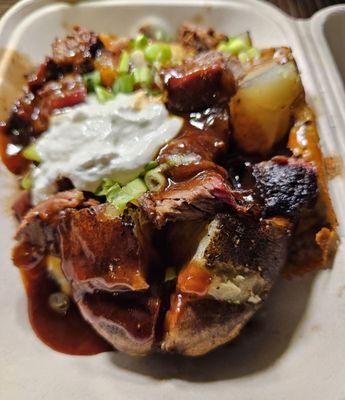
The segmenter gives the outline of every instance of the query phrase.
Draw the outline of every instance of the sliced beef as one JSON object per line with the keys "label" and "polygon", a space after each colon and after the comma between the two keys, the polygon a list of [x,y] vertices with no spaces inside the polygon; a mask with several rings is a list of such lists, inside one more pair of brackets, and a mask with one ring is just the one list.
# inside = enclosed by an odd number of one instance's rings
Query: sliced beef
{"label": "sliced beef", "polygon": [[93,68],[93,60],[98,52],[103,46],[103,45],[98,36],[93,32],[77,26],[73,28],[72,32],[62,39],[56,39],[52,46],[53,48],[53,55],[52,60],[58,65],[66,68],[70,66],[75,71],[82,73],[86,72]]}
{"label": "sliced beef", "polygon": [[194,49],[198,52],[206,51],[211,49],[215,49],[220,42],[227,40],[226,36],[222,34],[217,32],[212,28],[208,27],[204,27],[198,26],[188,22],[184,22],[181,26],[179,30],[179,39],[180,43],[184,46],[190,47]]}
{"label": "sliced beef", "polygon": [[272,160],[256,164],[253,168],[253,174],[259,194],[263,202],[266,215],[278,215],[293,216],[297,214],[304,208],[309,208],[316,204],[318,192],[317,177],[316,170],[313,165],[302,160],[280,156],[276,156]]}
{"label": "sliced beef", "polygon": [[15,104],[12,110],[9,120],[7,121],[5,133],[10,143],[19,146],[26,146],[33,138],[37,137],[49,128],[49,118],[54,110],[75,105],[82,102],[86,99],[87,91],[79,74],[70,74],[56,81],[51,81],[42,86],[35,94],[31,92],[26,92]]}
{"label": "sliced beef", "polygon": [[153,351],[156,333],[156,328],[160,307],[160,300],[158,296],[151,293],[125,293],[118,294],[100,293],[90,294],[88,293],[77,299],[78,306],[83,316],[101,336],[105,338],[114,348],[132,355],[145,355]]}
{"label": "sliced beef", "polygon": [[20,224],[16,233],[15,238],[17,242],[13,250],[13,258],[14,262],[18,267],[30,269],[40,264],[47,254],[59,255],[59,241],[57,235],[57,227],[64,214],[67,209],[81,206],[85,199],[83,193],[76,190],[71,191],[61,192],[42,202],[32,209],[25,215]]}
{"label": "sliced beef", "polygon": [[288,220],[282,218],[262,219],[231,213],[217,215],[207,226],[191,259],[181,271],[178,277],[176,292],[172,297],[170,309],[166,315],[165,328],[165,338],[162,345],[163,350],[178,352],[190,356],[202,355],[220,345],[230,341],[237,336],[250,317],[255,313],[267,296],[286,261],[291,226]]}
{"label": "sliced beef", "polygon": [[227,205],[240,211],[246,211],[249,207],[242,193],[232,190],[227,181],[219,174],[211,170],[207,170],[188,180],[173,184],[163,191],[158,193],[149,192],[145,194],[138,200],[141,207],[151,221],[159,228],[163,227],[168,221],[182,221],[200,219],[204,218]]}
{"label": "sliced beef", "polygon": [[62,268],[68,280],[72,282],[73,287],[76,292],[92,292],[96,290],[111,292],[134,290],[143,290],[149,288],[146,279],[146,271],[150,256],[150,236],[141,232],[144,227],[140,225],[139,214],[134,212],[123,217],[112,216],[112,206],[105,204],[77,211],[73,209],[66,215],[59,227],[61,243]]}
{"label": "sliced beef", "polygon": [[237,81],[242,74],[242,70],[241,65],[236,57],[214,51],[210,51],[187,59],[183,64],[166,69],[162,72],[164,85],[167,92],[167,107],[174,112],[185,113],[202,110],[212,106],[223,99],[228,99],[236,90]]}

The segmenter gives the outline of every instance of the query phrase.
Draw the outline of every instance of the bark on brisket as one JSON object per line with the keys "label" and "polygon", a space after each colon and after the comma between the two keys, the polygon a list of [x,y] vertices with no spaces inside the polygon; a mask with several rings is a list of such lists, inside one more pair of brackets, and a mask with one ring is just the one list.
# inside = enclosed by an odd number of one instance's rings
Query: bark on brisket
{"label": "bark on brisket", "polygon": [[271,160],[257,164],[253,168],[253,175],[256,181],[257,188],[264,205],[266,215],[283,215],[291,217],[298,215],[303,208],[311,208],[315,203],[318,195],[317,176],[316,171],[312,164],[296,159],[277,156]]}
{"label": "bark on brisket", "polygon": [[87,92],[80,75],[76,74],[70,74],[56,81],[51,81],[42,86],[35,94],[31,92],[26,92],[15,104],[6,125],[6,134],[11,143],[22,146],[26,146],[32,140],[48,129],[49,125],[49,119],[53,111],[56,109],[75,105],[85,100]]}
{"label": "bark on brisket", "polygon": [[242,68],[237,58],[214,51],[210,51],[185,60],[183,64],[167,69],[162,72],[164,84],[167,91],[167,104],[168,108],[175,112],[184,113],[203,110],[216,104],[222,99],[227,99],[236,91],[236,83],[242,73]]}
{"label": "bark on brisket", "polygon": [[93,32],[77,26],[73,28],[72,32],[62,39],[56,39],[52,46],[53,48],[53,55],[52,60],[58,65],[64,67],[70,66],[76,71],[80,73],[86,72],[93,68],[93,60],[98,52],[103,46],[103,45],[98,36]]}

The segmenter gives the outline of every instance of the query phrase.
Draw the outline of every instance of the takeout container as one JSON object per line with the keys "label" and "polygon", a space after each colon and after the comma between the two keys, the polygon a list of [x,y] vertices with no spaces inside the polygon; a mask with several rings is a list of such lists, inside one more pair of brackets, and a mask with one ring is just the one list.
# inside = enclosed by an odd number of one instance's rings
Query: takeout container
{"label": "takeout container", "polygon": [[[263,309],[235,342],[202,358],[196,359],[159,355],[138,359],[119,353],[106,353],[90,357],[73,357],[54,352],[39,341],[32,331],[27,318],[24,292],[19,277],[10,260],[10,252],[15,225],[9,209],[15,194],[15,179],[0,165],[1,202],[0,207],[1,234],[0,249],[1,267],[0,294],[0,398],[6,400],[67,399],[71,400],[88,399],[192,399],[280,400],[284,399],[343,400],[345,396],[345,252],[343,240],[345,229],[345,211],[343,205],[345,197],[344,175],[340,174],[330,182],[330,192],[339,221],[340,245],[332,268],[289,281],[283,279],[278,283]],[[154,21],[173,33],[182,21],[189,20],[215,27],[219,31],[231,34],[251,30],[256,47],[292,46],[309,102],[316,112],[324,156],[343,157],[345,153],[345,94],[344,89],[345,59],[344,51],[345,5],[332,7],[321,11],[308,20],[295,20],[272,6],[255,0],[230,1],[222,0],[187,0],[83,1],[23,0],[4,16],[0,24],[0,117],[5,115],[9,106],[18,95],[22,81],[21,77],[31,64],[38,64],[50,51],[50,45],[55,37],[62,36],[69,26],[79,24],[96,31],[128,34],[144,23]]]}

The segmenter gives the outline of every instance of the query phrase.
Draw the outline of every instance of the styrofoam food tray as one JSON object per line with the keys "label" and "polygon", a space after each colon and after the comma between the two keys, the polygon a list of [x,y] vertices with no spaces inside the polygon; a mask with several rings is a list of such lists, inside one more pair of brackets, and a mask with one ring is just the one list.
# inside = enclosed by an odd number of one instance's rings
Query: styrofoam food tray
{"label": "styrofoam food tray", "polygon": [[[0,207],[0,251],[1,267],[0,290],[0,398],[4,400],[62,400],[138,399],[142,400],[171,399],[302,400],[345,400],[345,252],[342,240],[332,269],[289,281],[280,281],[253,325],[233,344],[198,359],[157,355],[145,358],[132,358],[120,353],[106,353],[90,357],[72,357],[55,352],[40,342],[32,331],[27,318],[25,297],[19,274],[10,261],[10,252],[15,225],[9,209],[15,190],[15,179],[1,165],[0,170],[1,203]],[[328,9],[308,20],[294,20],[268,4],[252,0],[232,1],[153,0],[117,1],[84,1],[78,5],[73,1],[66,3],[49,0],[27,0],[21,2],[6,15],[0,24],[0,48],[19,50],[38,64],[49,52],[52,39],[63,34],[67,25],[80,24],[98,32],[129,33],[145,20],[159,20],[173,32],[184,19],[195,19],[229,34],[250,30],[258,47],[284,45],[292,47],[310,103],[316,111],[323,150],[326,155],[343,156],[345,152],[344,123],[345,97],[340,76],[333,60],[325,32],[325,25],[334,14],[345,13],[345,5]],[[13,100],[4,96],[3,88],[11,84],[16,91],[15,76],[25,71],[13,67],[13,52],[1,52],[0,69],[0,105]],[[330,184],[332,198],[340,223],[340,237],[344,237],[345,221],[344,207],[345,189],[343,177],[338,176]],[[337,26],[328,23],[328,32]]]}

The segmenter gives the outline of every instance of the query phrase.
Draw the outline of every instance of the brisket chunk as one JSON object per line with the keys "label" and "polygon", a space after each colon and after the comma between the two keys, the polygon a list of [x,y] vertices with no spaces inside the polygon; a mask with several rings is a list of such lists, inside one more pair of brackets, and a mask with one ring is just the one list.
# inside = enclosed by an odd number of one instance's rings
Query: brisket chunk
{"label": "brisket chunk", "polygon": [[157,228],[161,228],[169,221],[181,221],[201,219],[204,218],[228,205],[240,211],[244,211],[249,208],[241,192],[237,192],[231,189],[227,181],[219,174],[211,170],[207,170],[188,180],[174,184],[169,187],[164,191],[157,193],[146,193],[138,200],[141,207],[151,222],[155,224]]}
{"label": "brisket chunk", "polygon": [[253,175],[255,179],[258,192],[264,205],[266,215],[282,215],[291,217],[297,214],[304,208],[311,208],[315,203],[318,195],[317,176],[316,171],[312,164],[296,159],[277,156],[269,161],[258,163],[253,168]]}
{"label": "brisket chunk", "polygon": [[15,104],[6,126],[6,134],[11,143],[22,146],[26,146],[33,138],[37,137],[49,128],[49,118],[54,110],[75,105],[84,101],[86,97],[87,92],[80,75],[74,74],[70,74],[56,81],[50,81],[40,88],[35,94],[31,92],[26,92]]}
{"label": "brisket chunk", "polygon": [[60,221],[63,217],[66,210],[70,208],[75,208],[82,205],[85,199],[83,193],[77,190],[70,190],[72,191],[61,192],[49,198],[30,210],[24,217],[21,222],[16,233],[15,238],[17,242],[13,250],[13,259],[15,264],[21,268],[32,268],[38,265],[44,258],[48,254],[55,255],[59,255],[59,241],[57,233],[57,227]]}
{"label": "brisket chunk", "polygon": [[212,106],[217,103],[222,99],[227,99],[236,91],[236,83],[242,71],[239,61],[235,57],[214,51],[211,51],[194,56],[188,59],[182,64],[171,68],[166,69],[162,72],[164,85],[167,92],[167,107],[174,112],[185,113],[202,110]]}
{"label": "brisket chunk", "polygon": [[184,46],[190,47],[194,49],[199,52],[215,49],[220,42],[227,40],[226,36],[217,32],[212,28],[201,27],[188,22],[184,22],[181,26],[179,30],[179,39],[180,43]]}
{"label": "brisket chunk", "polygon": [[56,39],[52,46],[53,48],[53,55],[52,60],[58,65],[62,67],[72,67],[75,72],[82,73],[87,72],[93,68],[93,60],[98,52],[103,46],[98,36],[93,32],[77,26],[73,28],[72,32],[63,39]]}
{"label": "brisket chunk", "polygon": [[102,42],[95,33],[79,27],[74,27],[71,33],[62,39],[56,39],[53,45],[53,57],[47,57],[44,63],[40,65],[36,72],[28,76],[28,86],[30,91],[34,93],[46,83],[52,80],[57,80],[65,74],[74,72],[82,74],[93,70],[94,60],[99,51],[103,46]]}
{"label": "brisket chunk", "polygon": [[138,214],[134,213],[121,218],[112,216],[112,209],[110,205],[103,204],[80,210],[70,210],[61,223],[59,227],[61,246],[62,268],[68,280],[72,282],[75,291],[83,293],[98,290],[112,292],[148,289],[145,275],[150,247],[149,238],[142,233]]}

